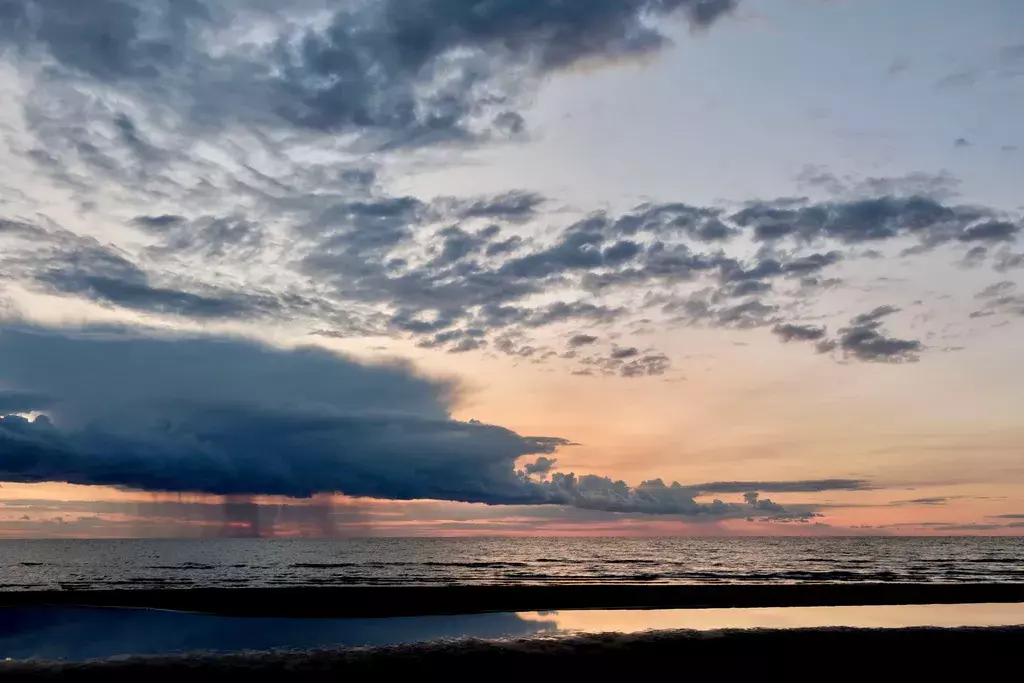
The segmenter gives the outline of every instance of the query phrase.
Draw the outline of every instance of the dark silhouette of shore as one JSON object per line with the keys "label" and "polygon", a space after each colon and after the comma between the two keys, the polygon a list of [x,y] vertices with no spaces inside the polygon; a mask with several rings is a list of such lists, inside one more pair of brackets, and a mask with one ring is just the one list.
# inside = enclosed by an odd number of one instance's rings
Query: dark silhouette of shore
{"label": "dark silhouette of shore", "polygon": [[204,589],[81,590],[0,592],[0,607],[57,606],[164,609],[230,616],[312,618],[360,618],[593,609],[671,609],[835,606],[986,603],[1024,603],[1024,584],[884,584],[752,585],[686,586],[674,585],[474,586],[419,587],[415,586]]}

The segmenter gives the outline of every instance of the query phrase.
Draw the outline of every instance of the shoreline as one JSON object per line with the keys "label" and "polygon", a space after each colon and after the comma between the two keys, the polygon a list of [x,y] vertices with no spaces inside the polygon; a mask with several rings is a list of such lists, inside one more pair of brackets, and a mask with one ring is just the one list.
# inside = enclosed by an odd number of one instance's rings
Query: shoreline
{"label": "shoreline", "polygon": [[819,607],[991,603],[1024,603],[1024,583],[980,584],[871,584],[743,585],[580,585],[558,586],[478,585],[444,586],[229,588],[14,591],[0,591],[0,609],[35,607],[120,608],[167,610],[224,616],[302,618],[366,618],[409,617],[506,612],[535,612],[576,610],[677,609],[785,607]]}

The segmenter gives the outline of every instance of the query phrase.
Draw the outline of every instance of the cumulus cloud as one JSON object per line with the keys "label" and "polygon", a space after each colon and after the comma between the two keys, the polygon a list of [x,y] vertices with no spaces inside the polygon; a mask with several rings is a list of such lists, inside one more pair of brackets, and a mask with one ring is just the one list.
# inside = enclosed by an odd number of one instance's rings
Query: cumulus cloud
{"label": "cumulus cloud", "polygon": [[540,456],[537,460],[531,463],[527,463],[523,468],[526,473],[531,476],[535,475],[545,479],[552,471],[556,467],[557,463],[556,459]]}
{"label": "cumulus cloud", "polygon": [[540,502],[543,498],[515,474],[514,460],[529,453],[549,453],[564,442],[558,439],[524,438],[500,427],[453,421],[447,411],[455,388],[448,383],[419,376],[407,365],[369,366],[314,348],[284,352],[233,338],[160,338],[127,331],[88,330],[80,333],[8,327],[0,335],[0,381],[12,391],[30,392],[52,400],[47,416],[31,421],[13,415],[3,418],[0,430],[0,479],[25,482],[46,481],[113,485],[158,491],[190,491],[220,494],[277,494],[303,497],[328,490],[384,498],[434,498],[483,502]]}
{"label": "cumulus cloud", "polygon": [[[76,331],[8,326],[0,332],[0,399],[7,415],[0,417],[0,480],[26,483],[47,482],[117,486],[150,491],[203,493],[232,496],[259,494],[304,497],[333,492],[369,498],[445,500],[494,504],[554,504],[593,510],[657,514],[731,516],[750,512],[733,503],[696,503],[693,490],[655,480],[636,487],[594,475],[552,473],[557,461],[547,456],[570,442],[554,437],[523,437],[499,426],[453,420],[449,411],[459,388],[447,381],[421,376],[407,364],[368,365],[316,348],[282,350],[235,338],[170,336],[133,328],[90,328]],[[517,471],[515,461],[530,454],[543,455]],[[31,420],[15,414],[41,408],[46,414]]]}

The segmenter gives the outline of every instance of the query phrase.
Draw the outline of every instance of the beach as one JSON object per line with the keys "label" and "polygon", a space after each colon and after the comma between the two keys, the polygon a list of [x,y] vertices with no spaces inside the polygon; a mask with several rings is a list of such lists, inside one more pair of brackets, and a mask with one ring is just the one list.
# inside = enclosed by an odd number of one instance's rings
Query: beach
{"label": "beach", "polygon": [[81,663],[35,662],[0,664],[3,680],[136,681],[152,677],[164,679],[210,680],[242,675],[247,680],[381,680],[400,676],[420,679],[502,677],[569,677],[578,680],[647,675],[680,677],[707,676],[728,680],[747,678],[830,678],[842,676],[910,677],[913,681],[936,675],[941,680],[968,675],[974,677],[1008,671],[1019,663],[1020,646],[1024,641],[1024,627],[985,629],[844,629],[656,632],[636,635],[611,634],[557,639],[523,639],[500,642],[464,640],[395,647],[289,652],[128,658]]}

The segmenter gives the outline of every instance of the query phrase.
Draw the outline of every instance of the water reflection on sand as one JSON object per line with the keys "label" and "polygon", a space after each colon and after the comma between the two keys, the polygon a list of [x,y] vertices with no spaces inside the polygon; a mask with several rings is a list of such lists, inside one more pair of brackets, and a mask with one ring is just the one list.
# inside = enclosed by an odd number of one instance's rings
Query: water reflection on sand
{"label": "water reflection on sand", "polygon": [[59,659],[75,661],[135,654],[153,655],[203,651],[229,652],[278,649],[301,650],[354,646],[393,645],[464,637],[496,639],[611,632],[630,633],[654,630],[690,629],[827,627],[992,626],[1024,625],[1024,604],[957,605],[676,610],[572,611],[536,613],[510,613],[375,619],[316,619],[236,618],[153,610],[57,608],[0,609],[0,659]]}
{"label": "water reflection on sand", "polygon": [[946,627],[971,626],[1009,626],[1024,625],[1024,604],[975,604],[971,605],[925,605],[728,609],[581,611],[568,611],[518,614],[523,620],[555,624],[555,630],[562,634],[611,632],[632,633],[653,630],[689,629],[694,630],[712,630],[732,628],[801,628],[834,627],[893,628],[925,626]]}

